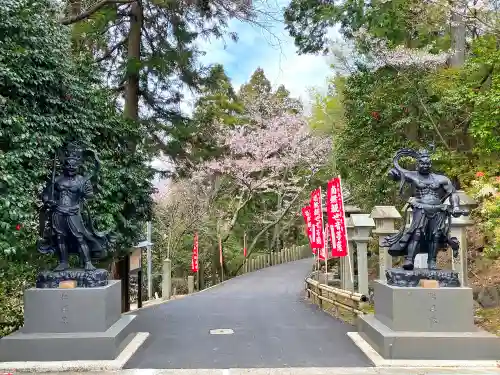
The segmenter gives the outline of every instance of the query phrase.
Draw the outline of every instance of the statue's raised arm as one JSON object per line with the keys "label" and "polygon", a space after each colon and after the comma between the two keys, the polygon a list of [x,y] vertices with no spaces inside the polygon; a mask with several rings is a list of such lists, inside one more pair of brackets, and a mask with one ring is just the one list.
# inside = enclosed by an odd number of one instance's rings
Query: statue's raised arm
{"label": "statue's raised arm", "polygon": [[396,181],[400,181],[400,187],[399,191],[401,195],[404,185],[405,181],[407,180],[409,176],[412,172],[400,166],[399,160],[404,157],[410,157],[415,159],[419,159],[419,153],[412,149],[407,148],[403,148],[398,151],[393,158],[393,163],[394,167],[390,170],[388,174],[390,178]]}

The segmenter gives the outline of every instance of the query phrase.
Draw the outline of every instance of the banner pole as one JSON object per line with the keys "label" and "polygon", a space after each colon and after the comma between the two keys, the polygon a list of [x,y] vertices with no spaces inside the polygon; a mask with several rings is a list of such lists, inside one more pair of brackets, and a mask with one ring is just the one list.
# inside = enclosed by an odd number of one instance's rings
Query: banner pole
{"label": "banner pole", "polygon": [[339,184],[342,196],[342,210],[344,214],[344,228],[346,240],[346,247],[347,245],[346,251],[348,259],[349,272],[351,287],[352,285],[352,290],[354,293],[354,279],[352,262],[351,255],[349,250],[347,229],[345,212],[344,208],[343,193],[341,176],[339,174],[338,178],[339,180]]}
{"label": "banner pole", "polygon": [[323,231],[324,233],[324,247],[325,265],[325,284],[328,285],[328,254],[327,235],[327,231],[325,227]]}
{"label": "banner pole", "polygon": [[219,234],[219,255],[220,259],[221,273],[221,282],[225,281],[224,280],[224,276],[223,261],[222,244],[221,240],[221,236]]}
{"label": "banner pole", "polygon": [[244,232],[243,244],[244,248],[244,259],[245,265],[244,269],[245,273],[248,273],[248,263],[247,258],[246,241],[246,232]]}

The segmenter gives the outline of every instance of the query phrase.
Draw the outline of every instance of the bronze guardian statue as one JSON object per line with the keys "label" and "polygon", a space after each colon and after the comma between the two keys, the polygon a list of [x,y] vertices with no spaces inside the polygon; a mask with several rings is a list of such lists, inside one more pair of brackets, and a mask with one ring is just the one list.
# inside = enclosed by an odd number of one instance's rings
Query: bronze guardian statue
{"label": "bronze guardian statue", "polygon": [[[56,176],[56,158],[54,157],[52,179],[46,186],[42,194],[43,205],[40,216],[40,239],[37,245],[38,251],[45,254],[56,253],[60,261],[54,272],[65,271],[69,269],[69,254],[77,254],[80,261],[80,267],[87,272],[95,270],[91,260],[105,258],[112,240],[108,232],[99,232],[94,228],[86,200],[92,199],[94,192],[92,180],[98,173],[100,166],[100,162],[96,152],[89,150],[84,150],[76,143],[70,141],[58,155],[62,165],[62,173]],[[78,172],[86,155],[92,156],[94,160],[94,169],[91,173],[83,175]]]}
{"label": "bronze guardian statue", "polygon": [[[403,269],[413,271],[415,258],[418,253],[428,253],[428,269],[437,270],[436,260],[438,251],[442,250],[446,251],[449,245],[452,249],[454,257],[458,256],[459,243],[456,237],[450,237],[451,218],[469,214],[460,208],[459,198],[455,188],[450,179],[443,175],[433,173],[430,151],[426,150],[417,151],[410,149],[401,149],[396,154],[393,160],[394,168],[390,170],[389,175],[393,180],[400,181],[400,195],[405,185],[409,184],[415,194],[408,200],[407,207],[412,209],[412,218],[411,223],[407,228],[405,224],[409,213],[407,209],[402,227],[398,233],[385,238],[384,246],[388,247],[390,256],[404,256]],[[400,166],[399,162],[402,157],[410,157],[415,159],[418,167],[413,171],[407,170]]]}

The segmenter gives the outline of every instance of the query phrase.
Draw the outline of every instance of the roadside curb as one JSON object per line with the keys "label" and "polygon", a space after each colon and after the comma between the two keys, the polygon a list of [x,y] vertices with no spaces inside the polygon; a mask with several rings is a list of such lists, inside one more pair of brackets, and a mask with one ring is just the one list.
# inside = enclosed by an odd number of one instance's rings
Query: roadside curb
{"label": "roadside curb", "polygon": [[476,361],[466,360],[415,360],[393,359],[385,359],[368,344],[361,336],[358,332],[348,332],[347,335],[354,343],[368,358],[374,365],[376,367],[382,367],[386,368],[390,367],[407,368],[450,368],[459,369],[469,368],[473,370],[477,369],[489,371],[496,370],[500,373],[500,360],[480,360]]}
{"label": "roadside curb", "polygon": [[9,371],[14,374],[19,373],[62,372],[73,371],[77,372],[98,371],[112,371],[121,370],[128,361],[138,350],[142,346],[149,336],[149,332],[138,332],[130,342],[114,360],[97,360],[63,361],[40,361],[18,362],[0,362],[0,371]]}

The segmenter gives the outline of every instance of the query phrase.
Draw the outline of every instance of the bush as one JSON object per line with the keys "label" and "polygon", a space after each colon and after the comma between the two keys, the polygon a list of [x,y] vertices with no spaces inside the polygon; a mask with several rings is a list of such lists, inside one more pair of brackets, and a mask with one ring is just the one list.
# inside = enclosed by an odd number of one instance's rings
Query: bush
{"label": "bush", "polygon": [[500,176],[492,177],[488,177],[482,172],[477,172],[477,179],[472,181],[470,191],[478,201],[479,205],[477,209],[473,211],[473,217],[477,222],[479,227],[485,236],[485,246],[483,250],[484,255],[490,258],[496,259],[500,257]]}
{"label": "bush", "polygon": [[59,25],[49,0],[2,0],[0,4],[0,85],[0,190],[2,196],[0,203],[0,299],[4,334],[22,324],[22,289],[34,280],[34,274],[43,261],[50,261],[34,254],[38,228],[39,195],[44,184],[50,180],[55,151],[69,139],[77,139],[85,146],[98,151],[102,164],[95,198],[89,203],[98,229],[115,231],[118,249],[128,250],[143,232],[142,223],[150,216],[153,170],[146,165],[153,155],[141,149],[132,150],[130,144],[141,145],[143,139],[140,124],[126,120],[117,112],[110,93],[103,89],[98,74],[89,58],[84,56],[72,59],[69,28]]}

